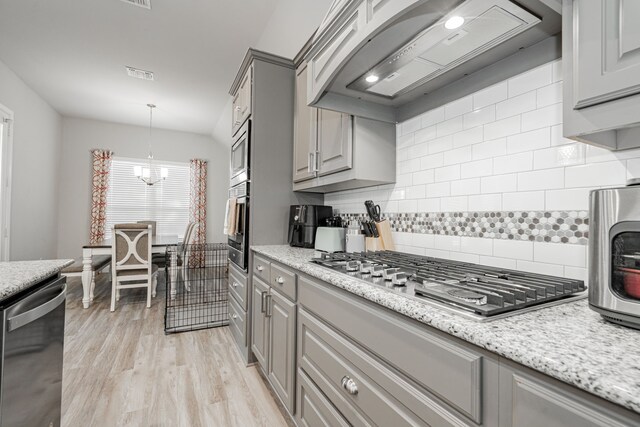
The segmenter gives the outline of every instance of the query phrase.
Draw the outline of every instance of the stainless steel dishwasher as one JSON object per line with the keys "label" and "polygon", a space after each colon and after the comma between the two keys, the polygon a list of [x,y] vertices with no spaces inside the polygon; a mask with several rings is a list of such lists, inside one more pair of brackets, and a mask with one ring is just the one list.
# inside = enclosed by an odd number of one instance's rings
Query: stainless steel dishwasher
{"label": "stainless steel dishwasher", "polygon": [[60,427],[65,313],[66,286],[64,277],[56,277],[36,290],[16,300],[8,301],[6,306],[1,307],[3,323],[2,334],[2,358],[0,398],[0,427],[23,427]]}

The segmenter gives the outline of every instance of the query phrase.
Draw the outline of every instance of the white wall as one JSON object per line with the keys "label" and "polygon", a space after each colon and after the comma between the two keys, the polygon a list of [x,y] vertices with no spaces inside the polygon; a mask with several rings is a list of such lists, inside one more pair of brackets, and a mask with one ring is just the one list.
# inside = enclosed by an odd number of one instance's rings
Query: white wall
{"label": "white wall", "polygon": [[[63,143],[60,182],[60,200],[58,230],[58,257],[76,257],[81,255],[82,245],[88,241],[90,218],[91,171],[90,149],[95,148],[111,149],[116,157],[147,158],[148,127],[132,126],[78,118],[63,118]],[[206,136],[182,132],[154,129],[153,134],[152,147],[156,160],[187,162],[194,157],[208,160],[207,205],[207,242],[226,242],[222,230],[229,178],[229,147]]]}
{"label": "white wall", "polygon": [[58,184],[60,153],[62,142],[62,121],[60,115],[31,89],[15,74],[4,63],[0,62],[0,103],[14,112],[11,220],[11,241],[10,256],[11,260],[45,259],[56,257],[57,244]]}
{"label": "white wall", "polygon": [[[543,212],[564,211],[569,213],[588,210],[588,192],[595,188],[624,185],[627,178],[640,177],[640,148],[616,153],[562,138],[562,100],[561,61],[557,60],[397,125],[397,178],[396,185],[326,194],[325,203],[331,205],[341,213],[365,213],[363,200],[371,199],[380,204],[383,211],[400,213],[445,212]],[[497,237],[425,236],[420,233],[395,232],[395,239],[401,250],[434,256],[464,260],[584,279],[586,272],[586,245],[580,244],[530,241],[526,235],[512,240]]]}

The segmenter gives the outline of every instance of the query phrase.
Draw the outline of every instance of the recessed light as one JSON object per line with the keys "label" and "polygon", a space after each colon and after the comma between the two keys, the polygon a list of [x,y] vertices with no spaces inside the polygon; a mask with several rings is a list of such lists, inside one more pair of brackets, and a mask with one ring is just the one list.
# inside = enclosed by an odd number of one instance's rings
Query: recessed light
{"label": "recessed light", "polygon": [[364,79],[369,83],[374,83],[378,81],[379,79],[380,78],[376,75],[372,75],[374,74],[368,76]]}
{"label": "recessed light", "polygon": [[463,17],[459,16],[453,16],[446,21],[444,25],[446,29],[455,29],[463,25],[463,24],[465,20]]}

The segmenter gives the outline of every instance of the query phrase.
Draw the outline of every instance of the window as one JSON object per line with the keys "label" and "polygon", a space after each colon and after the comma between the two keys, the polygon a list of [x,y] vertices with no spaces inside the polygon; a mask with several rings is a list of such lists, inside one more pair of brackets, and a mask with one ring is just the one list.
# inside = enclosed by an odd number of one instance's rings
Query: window
{"label": "window", "polygon": [[190,167],[188,163],[181,163],[157,161],[153,162],[154,172],[151,176],[160,176],[160,168],[166,168],[168,172],[168,178],[151,186],[146,185],[134,175],[134,166],[148,167],[148,161],[144,159],[131,159],[114,157],[112,161],[107,200],[106,223],[106,230],[105,237],[110,238],[113,225],[119,223],[126,223],[146,220],[157,221],[156,234],[175,235],[182,237],[189,221],[190,189]]}

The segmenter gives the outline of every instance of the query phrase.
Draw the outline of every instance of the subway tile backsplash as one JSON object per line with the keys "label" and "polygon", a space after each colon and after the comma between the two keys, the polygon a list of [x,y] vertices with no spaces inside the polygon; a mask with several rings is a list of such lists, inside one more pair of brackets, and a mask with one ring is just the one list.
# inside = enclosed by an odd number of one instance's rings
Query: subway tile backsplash
{"label": "subway tile backsplash", "polygon": [[383,215],[391,220],[397,247],[401,251],[555,275],[586,279],[586,266],[588,193],[591,189],[624,185],[628,178],[640,177],[640,149],[613,152],[562,138],[562,102],[561,60],[556,60],[397,125],[397,184],[327,194],[324,202],[346,217],[361,218],[365,215],[364,201],[370,199],[381,205]]}

